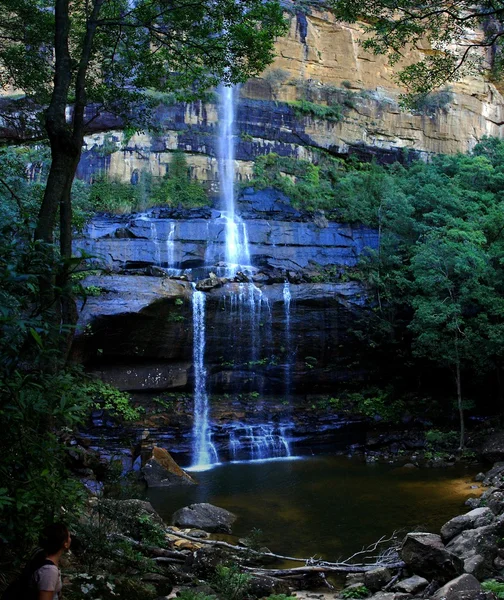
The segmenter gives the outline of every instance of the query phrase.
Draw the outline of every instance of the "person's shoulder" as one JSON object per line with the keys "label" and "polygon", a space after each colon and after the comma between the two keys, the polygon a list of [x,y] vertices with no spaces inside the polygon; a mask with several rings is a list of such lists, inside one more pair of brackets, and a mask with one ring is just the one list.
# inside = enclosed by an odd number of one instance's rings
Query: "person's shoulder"
{"label": "person's shoulder", "polygon": [[43,582],[56,581],[59,577],[59,570],[57,566],[50,561],[48,561],[38,568],[34,573],[34,578],[36,582],[45,581]]}

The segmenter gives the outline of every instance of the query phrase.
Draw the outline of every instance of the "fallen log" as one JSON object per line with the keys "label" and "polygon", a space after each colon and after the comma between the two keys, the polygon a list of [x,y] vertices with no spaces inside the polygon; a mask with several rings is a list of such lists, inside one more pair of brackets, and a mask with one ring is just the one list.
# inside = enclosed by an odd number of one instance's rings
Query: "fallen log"
{"label": "fallen log", "polygon": [[[381,566],[379,563],[370,565],[347,565],[343,563],[333,563],[331,564],[323,564],[311,566],[298,567],[294,567],[290,569],[274,569],[270,568],[259,569],[252,567],[241,566],[241,568],[250,572],[256,575],[267,575],[275,577],[288,577],[305,574],[316,573],[356,573],[363,572],[374,569]],[[403,568],[406,564],[400,560],[399,562],[386,564],[387,568]]]}
{"label": "fallen log", "polygon": [[169,532],[173,535],[196,543],[231,549],[235,552],[266,558],[272,558],[284,561],[305,563],[303,567],[294,567],[290,569],[278,569],[266,568],[262,569],[242,566],[242,568],[258,575],[269,575],[275,577],[289,577],[312,573],[354,573],[365,572],[380,567],[385,567],[393,569],[401,568],[405,566],[404,562],[385,555],[382,559],[374,557],[373,562],[354,564],[348,562],[358,556],[371,557],[371,553],[376,551],[378,546],[392,540],[394,536],[387,538],[383,537],[368,548],[357,552],[347,559],[340,562],[330,562],[315,558],[304,558],[285,556],[270,552],[259,551],[246,547],[233,545],[223,541],[197,538],[190,536],[179,531],[168,528]]}

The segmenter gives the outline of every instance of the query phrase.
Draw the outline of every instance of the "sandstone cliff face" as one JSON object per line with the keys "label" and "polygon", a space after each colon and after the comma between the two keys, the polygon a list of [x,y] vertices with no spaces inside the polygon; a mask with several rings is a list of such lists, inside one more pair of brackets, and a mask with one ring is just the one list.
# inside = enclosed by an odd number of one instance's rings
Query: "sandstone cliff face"
{"label": "sandstone cliff face", "polygon": [[[363,32],[358,26],[337,23],[331,13],[290,16],[290,33],[277,42],[277,57],[274,64],[260,77],[242,85],[237,117],[237,149],[236,154],[238,177],[243,180],[250,178],[254,157],[270,152],[301,158],[310,158],[316,149],[325,149],[336,155],[356,153],[365,157],[374,154],[386,161],[404,158],[403,151],[425,156],[434,153],[467,152],[484,135],[501,136],[504,117],[504,100],[497,88],[480,76],[470,77],[452,86],[452,101],[438,110],[417,114],[401,110],[398,105],[400,90],[394,81],[394,72],[384,58],[365,52],[359,44]],[[88,136],[79,175],[88,180],[98,170],[104,170],[124,181],[131,181],[139,171],[146,170],[157,176],[164,175],[174,149],[185,150],[194,177],[213,186],[217,179],[216,144],[218,109],[214,103],[160,107],[157,118],[163,133],[155,136],[143,133],[126,140],[114,121],[103,120],[94,126],[108,131],[109,152],[102,153],[105,133]],[[339,123],[297,114],[290,102],[302,99],[321,104],[336,103],[341,107],[342,118]],[[417,60],[423,50],[417,49],[409,52],[403,62]]]}

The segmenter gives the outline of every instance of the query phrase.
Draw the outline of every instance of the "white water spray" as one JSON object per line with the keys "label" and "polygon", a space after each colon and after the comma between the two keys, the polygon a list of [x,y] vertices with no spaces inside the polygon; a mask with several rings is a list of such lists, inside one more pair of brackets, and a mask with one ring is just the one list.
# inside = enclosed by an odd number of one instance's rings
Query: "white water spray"
{"label": "white water spray", "polygon": [[250,264],[250,257],[246,227],[242,219],[236,215],[234,192],[235,164],[234,137],[234,129],[236,102],[237,87],[220,85],[219,90],[220,104],[218,154],[220,187],[222,200],[224,207],[222,215],[225,221],[225,261],[227,265],[227,276],[234,277],[239,269]]}
{"label": "white water spray", "polygon": [[290,319],[290,314],[291,294],[289,281],[284,283],[283,292],[285,326],[285,355],[286,357],[284,381],[286,399],[288,399],[290,395],[291,371],[291,342]]}
{"label": "white water spray", "polygon": [[204,363],[205,346],[206,342],[205,335],[205,294],[194,289],[193,296],[193,355],[195,386],[194,393],[193,453],[193,461],[190,470],[195,471],[201,471],[210,468],[213,464],[218,463],[218,455],[212,440],[211,430],[209,424],[209,401],[207,391],[207,374]]}

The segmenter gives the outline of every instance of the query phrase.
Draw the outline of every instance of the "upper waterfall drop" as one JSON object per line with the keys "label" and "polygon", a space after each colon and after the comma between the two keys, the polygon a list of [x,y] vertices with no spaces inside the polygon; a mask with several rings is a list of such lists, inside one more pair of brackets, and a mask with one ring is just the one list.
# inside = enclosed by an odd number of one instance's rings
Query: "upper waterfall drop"
{"label": "upper waterfall drop", "polygon": [[219,178],[220,182],[221,201],[223,205],[222,217],[225,221],[225,251],[226,275],[233,278],[239,270],[250,265],[250,256],[246,226],[242,219],[236,213],[234,192],[235,174],[235,153],[234,130],[238,87],[221,85],[218,90],[219,94],[219,126],[218,149]]}

